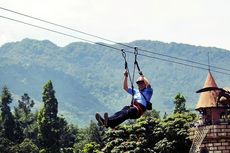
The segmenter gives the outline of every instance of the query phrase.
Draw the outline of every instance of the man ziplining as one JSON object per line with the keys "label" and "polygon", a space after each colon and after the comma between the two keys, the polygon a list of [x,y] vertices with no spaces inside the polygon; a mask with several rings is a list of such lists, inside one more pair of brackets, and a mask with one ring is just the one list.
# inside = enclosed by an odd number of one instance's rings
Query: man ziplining
{"label": "man ziplining", "polygon": [[126,69],[124,73],[123,89],[128,93],[132,95],[132,101],[130,106],[125,106],[119,111],[110,116],[106,113],[108,112],[104,113],[104,118],[98,113],[95,114],[95,117],[98,122],[98,125],[107,127],[114,128],[123,122],[128,119],[136,119],[140,117],[147,110],[151,110],[151,104],[150,100],[152,96],[153,92],[153,90],[149,82],[145,76],[144,76],[140,70],[137,62],[135,57],[135,63],[133,64],[136,64],[138,68],[140,76],[138,78],[136,82],[139,89],[135,89],[134,90],[133,85],[131,80],[132,88],[128,87],[128,78],[129,74],[128,69],[126,63]]}

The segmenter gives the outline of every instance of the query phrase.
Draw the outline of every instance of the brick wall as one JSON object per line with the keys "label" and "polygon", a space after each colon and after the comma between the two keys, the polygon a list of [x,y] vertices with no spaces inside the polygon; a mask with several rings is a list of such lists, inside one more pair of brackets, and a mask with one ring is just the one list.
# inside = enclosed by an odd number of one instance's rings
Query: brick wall
{"label": "brick wall", "polygon": [[[199,149],[206,148],[209,152],[210,153],[230,153],[230,125],[212,125],[209,130],[206,136],[202,142]],[[195,128],[193,128],[189,129],[189,136],[192,142],[195,136],[196,130],[203,130],[201,129],[205,127],[203,126]]]}

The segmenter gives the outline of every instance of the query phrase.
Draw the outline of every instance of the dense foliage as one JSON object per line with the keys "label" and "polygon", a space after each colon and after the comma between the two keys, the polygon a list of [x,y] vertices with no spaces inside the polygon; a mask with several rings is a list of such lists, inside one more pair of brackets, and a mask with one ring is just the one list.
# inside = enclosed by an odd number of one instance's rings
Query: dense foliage
{"label": "dense foliage", "polygon": [[[95,122],[91,121],[90,125],[84,128],[78,128],[78,127],[68,123],[63,116],[58,116],[58,101],[56,97],[52,82],[48,81],[44,86],[43,90],[42,99],[43,105],[39,112],[35,112],[31,111],[34,105],[34,101],[30,99],[29,95],[25,93],[18,102],[18,106],[14,106],[14,111],[11,111],[10,104],[13,100],[10,92],[6,86],[2,90],[0,105],[1,109],[0,128],[0,152],[15,153],[83,153],[104,152],[108,153],[129,152],[140,153],[144,152],[148,153],[183,153],[188,152],[192,142],[188,138],[188,131],[190,123],[195,120],[196,116],[185,109],[185,104],[186,101],[180,93],[176,95],[174,100],[175,106],[174,110],[183,110],[181,111],[176,111],[172,114],[168,115],[163,119],[161,119],[158,111],[154,110],[147,112],[140,118],[136,120],[130,120],[114,129],[107,129],[98,126]],[[184,103],[182,107],[178,107],[175,101]]]}

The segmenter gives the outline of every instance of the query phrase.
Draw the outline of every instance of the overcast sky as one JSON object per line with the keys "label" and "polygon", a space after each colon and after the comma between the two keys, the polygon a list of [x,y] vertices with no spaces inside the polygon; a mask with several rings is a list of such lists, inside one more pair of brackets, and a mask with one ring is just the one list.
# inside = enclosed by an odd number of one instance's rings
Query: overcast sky
{"label": "overcast sky", "polygon": [[[129,42],[140,39],[151,40],[155,40],[169,43],[173,42],[204,46],[216,47],[230,50],[230,0],[0,0],[0,7],[9,9],[49,21],[63,25],[92,34],[118,42]],[[47,39],[55,43],[60,46],[64,46],[72,42],[81,41],[76,39],[46,31],[1,18],[0,19],[0,45],[8,42],[19,41],[25,38],[29,38],[41,40]],[[4,11],[0,9],[0,15],[9,17],[63,32],[86,39],[98,42],[102,40],[84,36],[84,35],[65,30],[39,22],[11,13]]]}

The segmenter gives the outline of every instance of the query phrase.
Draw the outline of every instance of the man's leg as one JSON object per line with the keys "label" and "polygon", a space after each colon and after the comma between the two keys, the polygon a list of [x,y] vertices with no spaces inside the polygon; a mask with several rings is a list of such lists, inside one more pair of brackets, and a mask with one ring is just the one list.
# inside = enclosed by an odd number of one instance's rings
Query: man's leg
{"label": "man's leg", "polygon": [[133,107],[130,107],[129,111],[128,109],[128,115],[130,119],[136,119],[140,117],[140,115],[137,109],[138,108]]}
{"label": "man's leg", "polygon": [[[129,118],[128,112],[129,110],[129,106],[125,106],[123,109],[117,112],[113,115],[109,117],[108,116],[108,120],[104,122],[107,122],[107,127],[109,127],[113,128],[125,121],[125,120]],[[106,114],[104,116],[107,120],[106,115]]]}

